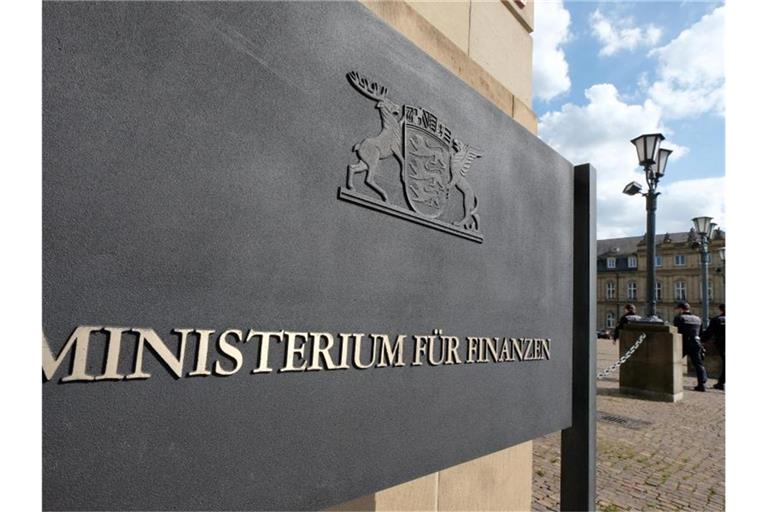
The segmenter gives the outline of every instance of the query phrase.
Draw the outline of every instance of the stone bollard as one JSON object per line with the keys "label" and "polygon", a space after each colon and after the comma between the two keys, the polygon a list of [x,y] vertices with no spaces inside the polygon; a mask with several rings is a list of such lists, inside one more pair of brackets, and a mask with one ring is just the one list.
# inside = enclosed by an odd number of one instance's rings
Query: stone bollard
{"label": "stone bollard", "polygon": [[650,324],[634,323],[622,328],[620,336],[620,354],[624,354],[635,342],[642,332],[646,333],[645,340],[632,356],[620,367],[619,381],[621,393],[638,396],[653,400],[672,402],[680,401],[683,396],[683,374],[684,364],[682,354],[682,338],[674,326],[662,324]]}

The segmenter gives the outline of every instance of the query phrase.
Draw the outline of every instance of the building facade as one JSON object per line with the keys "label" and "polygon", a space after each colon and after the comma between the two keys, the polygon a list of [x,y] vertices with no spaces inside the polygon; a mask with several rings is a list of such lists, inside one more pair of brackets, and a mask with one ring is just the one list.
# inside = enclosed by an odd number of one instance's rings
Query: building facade
{"label": "building facade", "polygon": [[[644,315],[646,299],[646,245],[644,236],[600,240],[597,243],[597,329],[613,329],[622,315],[625,303],[636,304],[638,314]],[[700,252],[694,245],[698,236],[691,230],[690,232],[662,234],[656,236],[656,286],[657,316],[668,322],[673,321],[675,304],[683,300],[689,303],[693,312],[701,317],[703,310],[703,295],[701,287],[701,273]],[[715,230],[709,249],[709,314],[714,317],[718,303],[725,303],[725,263],[719,255],[719,249],[725,246],[725,231]]]}

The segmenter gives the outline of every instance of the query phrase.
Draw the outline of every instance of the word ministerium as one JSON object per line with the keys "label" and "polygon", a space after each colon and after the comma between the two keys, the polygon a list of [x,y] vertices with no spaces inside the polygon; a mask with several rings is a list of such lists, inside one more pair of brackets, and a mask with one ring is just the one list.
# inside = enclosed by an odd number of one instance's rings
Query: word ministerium
{"label": "word ministerium", "polygon": [[[209,362],[209,346],[216,331],[201,329],[172,329],[172,333],[178,337],[178,356],[153,329],[92,326],[84,325],[76,328],[56,356],[43,336],[43,381],[51,381],[71,352],[70,372],[59,382],[74,382],[147,379],[152,375],[144,369],[145,347],[149,347],[156,357],[174,377],[230,376],[240,371],[244,364],[243,354],[238,345],[258,345],[257,365],[249,373],[256,374],[378,368],[428,365],[432,366],[462,364],[497,363],[550,360],[551,354],[551,339],[538,338],[460,337],[444,335],[440,328],[427,335],[397,335],[394,340],[385,334],[340,333],[336,336],[326,332],[265,331],[230,329],[221,332],[216,339],[216,352],[224,358]],[[119,371],[124,338],[134,338],[133,372],[125,374]],[[185,374],[184,367],[189,341],[193,336],[197,340],[193,369]],[[96,375],[89,373],[89,347],[91,357],[101,356],[102,374]],[[93,334],[100,334],[105,343],[101,343],[101,351],[93,350]],[[280,366],[275,367],[275,350],[281,351]],[[406,363],[406,353],[413,355]],[[412,346],[407,348],[408,340]]]}

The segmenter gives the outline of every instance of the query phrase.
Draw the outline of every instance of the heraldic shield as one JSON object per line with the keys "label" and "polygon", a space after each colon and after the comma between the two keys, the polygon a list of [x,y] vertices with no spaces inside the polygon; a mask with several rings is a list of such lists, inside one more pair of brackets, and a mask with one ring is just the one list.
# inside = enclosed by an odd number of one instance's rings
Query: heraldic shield
{"label": "heraldic shield", "polygon": [[441,215],[448,201],[451,189],[451,132],[431,113],[419,107],[405,106],[403,157],[402,176],[407,202],[412,209],[420,214],[429,218],[436,218]]}
{"label": "heraldic shield", "polygon": [[[361,140],[352,147],[358,161],[348,164],[346,186],[339,187],[339,199],[480,243],[485,239],[479,229],[478,198],[466,177],[473,162],[482,156],[478,148],[454,138],[452,131],[434,114],[424,108],[395,102],[388,98],[388,88],[353,71],[346,74],[351,85],[364,96],[374,101],[381,120],[381,131]],[[401,191],[395,190],[391,183],[384,185],[376,182],[381,173],[380,162],[394,157],[400,168]],[[397,194],[398,198],[392,201],[391,194]],[[364,179],[356,178],[362,174]],[[404,208],[400,200],[406,203]]]}

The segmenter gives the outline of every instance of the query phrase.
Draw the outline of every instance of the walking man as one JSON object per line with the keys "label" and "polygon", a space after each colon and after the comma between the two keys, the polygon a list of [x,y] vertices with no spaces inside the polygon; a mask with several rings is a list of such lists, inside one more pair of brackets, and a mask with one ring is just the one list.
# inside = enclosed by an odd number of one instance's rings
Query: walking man
{"label": "walking man", "polygon": [[613,335],[614,341],[614,345],[618,339],[619,341],[620,333],[621,329],[625,326],[630,322],[637,322],[641,320],[640,316],[636,314],[636,310],[634,304],[626,304],[624,308],[624,313],[620,319],[617,326],[614,331]]}
{"label": "walking man", "polygon": [[722,359],[722,370],[717,382],[713,388],[724,391],[725,381],[725,304],[719,304],[720,315],[712,318],[706,330],[702,336],[704,340],[708,340],[714,338],[715,345]]}
{"label": "walking man", "polygon": [[703,347],[700,339],[702,322],[701,318],[691,313],[689,304],[686,302],[679,302],[675,308],[678,312],[674,319],[674,325],[682,336],[683,340],[683,356],[689,357],[695,369],[698,383],[694,390],[702,392],[706,391],[705,384],[707,380],[707,375],[703,363]]}

